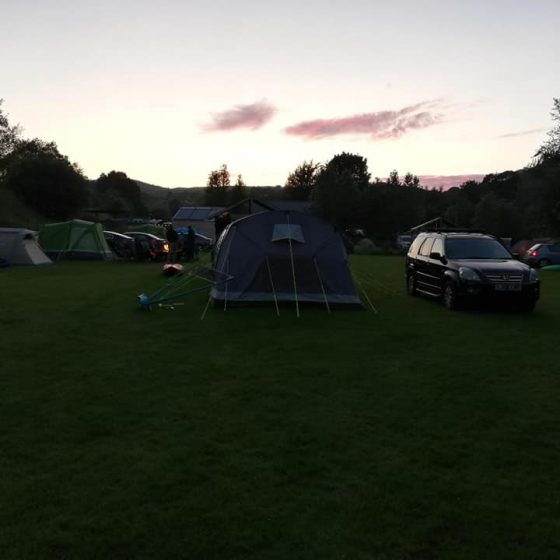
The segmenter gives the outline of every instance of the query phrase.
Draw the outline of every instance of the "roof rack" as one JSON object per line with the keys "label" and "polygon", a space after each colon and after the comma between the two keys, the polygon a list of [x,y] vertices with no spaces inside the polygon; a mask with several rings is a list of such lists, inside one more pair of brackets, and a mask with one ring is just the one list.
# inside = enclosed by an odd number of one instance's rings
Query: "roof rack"
{"label": "roof rack", "polygon": [[427,228],[425,231],[443,233],[467,233],[471,234],[473,233],[487,235],[489,234],[487,232],[479,229],[459,228],[440,228],[434,227],[436,228]]}

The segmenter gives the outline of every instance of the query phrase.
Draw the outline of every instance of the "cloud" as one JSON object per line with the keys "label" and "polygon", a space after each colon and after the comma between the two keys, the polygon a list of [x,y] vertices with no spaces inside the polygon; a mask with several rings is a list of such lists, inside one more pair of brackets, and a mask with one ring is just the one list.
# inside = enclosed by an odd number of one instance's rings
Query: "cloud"
{"label": "cloud", "polygon": [[486,176],[482,174],[464,174],[462,175],[436,176],[432,175],[419,176],[420,184],[425,187],[432,188],[441,188],[446,190],[452,187],[459,186],[468,181],[472,181],[480,182]]}
{"label": "cloud", "polygon": [[273,117],[276,112],[276,108],[270,104],[265,99],[252,104],[244,105],[238,105],[231,109],[218,113],[212,114],[212,122],[205,126],[204,129],[210,131],[228,131],[242,129],[248,129],[255,130],[261,127],[265,124]]}
{"label": "cloud", "polygon": [[547,130],[548,129],[542,128],[538,128],[536,129],[532,129],[523,131],[508,133],[497,136],[497,139],[510,138],[525,136],[543,132]]}
{"label": "cloud", "polygon": [[365,113],[346,117],[327,119],[320,119],[301,122],[286,128],[285,134],[313,139],[318,139],[347,134],[354,134],[367,135],[376,140],[398,138],[414,130],[423,129],[441,123],[445,115],[441,113],[441,100],[423,102],[394,111],[387,110],[370,113]]}

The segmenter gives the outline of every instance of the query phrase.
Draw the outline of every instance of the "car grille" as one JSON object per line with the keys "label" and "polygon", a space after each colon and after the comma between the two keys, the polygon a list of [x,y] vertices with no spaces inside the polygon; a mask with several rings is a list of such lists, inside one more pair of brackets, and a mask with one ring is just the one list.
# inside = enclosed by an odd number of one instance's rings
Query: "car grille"
{"label": "car grille", "polygon": [[489,281],[494,284],[522,284],[523,275],[520,273],[487,273],[486,276]]}

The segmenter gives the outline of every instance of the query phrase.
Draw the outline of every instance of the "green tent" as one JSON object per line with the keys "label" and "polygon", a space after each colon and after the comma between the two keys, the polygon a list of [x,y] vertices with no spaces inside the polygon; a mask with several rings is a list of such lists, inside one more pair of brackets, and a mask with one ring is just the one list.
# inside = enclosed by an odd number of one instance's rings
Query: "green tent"
{"label": "green tent", "polygon": [[46,254],[53,259],[96,260],[109,260],[113,258],[112,253],[106,242],[101,224],[80,220],[73,220],[65,222],[47,224],[42,227],[39,234],[39,243]]}

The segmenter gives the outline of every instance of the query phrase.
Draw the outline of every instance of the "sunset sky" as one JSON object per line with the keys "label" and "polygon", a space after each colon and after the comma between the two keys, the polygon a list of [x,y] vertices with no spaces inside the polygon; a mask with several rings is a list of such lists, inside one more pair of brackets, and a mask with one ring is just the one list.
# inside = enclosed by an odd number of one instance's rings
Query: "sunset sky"
{"label": "sunset sky", "polygon": [[386,177],[392,169],[423,175],[481,175],[525,166],[551,126],[552,98],[560,96],[559,0],[424,0],[393,0],[389,2],[354,0],[259,2],[251,0],[194,2],[186,0],[133,1],[3,0],[0,21],[0,97],[12,124],[21,123],[25,136],[51,140],[92,179],[110,170],[121,170],[133,178],[166,187],[204,186],[209,172],[225,163],[233,174],[242,173],[247,185],[283,185],[289,172],[305,160],[324,162],[343,150],[367,157],[372,176]]}

